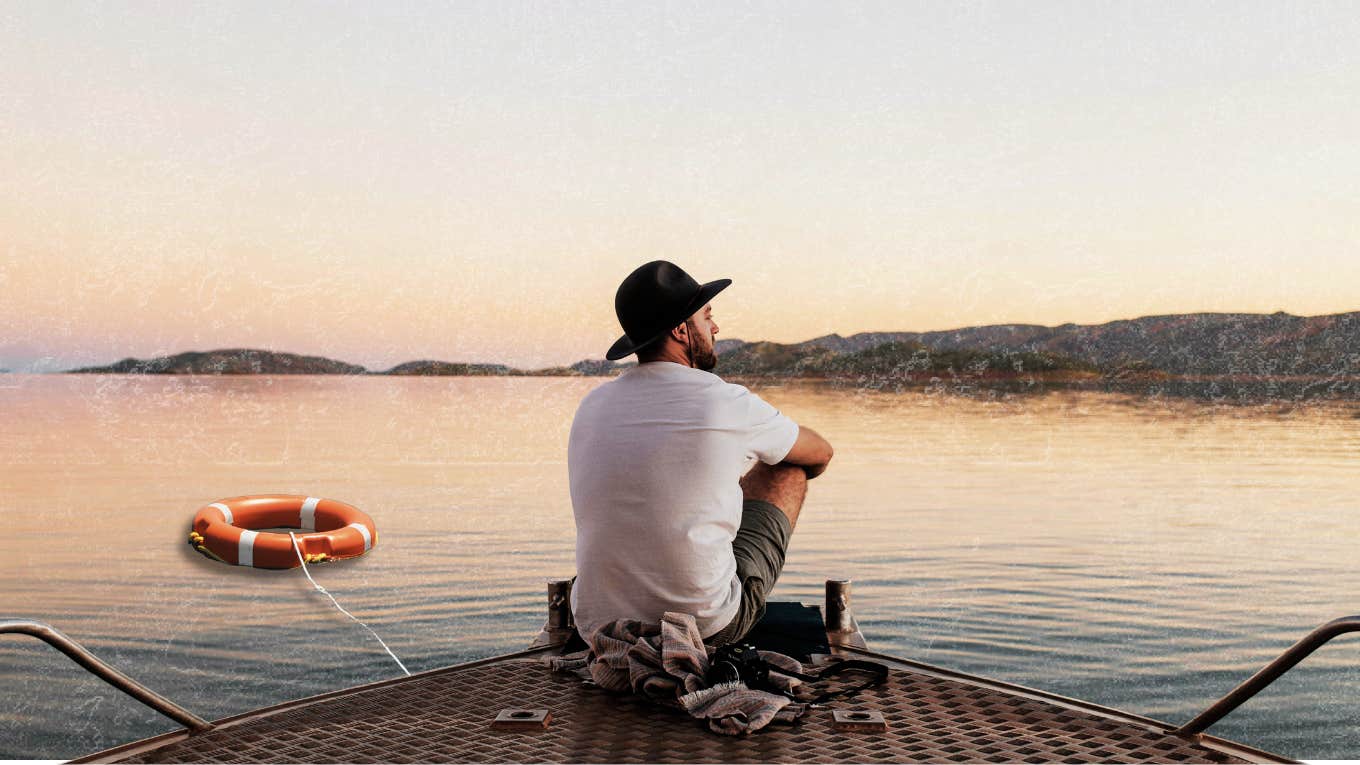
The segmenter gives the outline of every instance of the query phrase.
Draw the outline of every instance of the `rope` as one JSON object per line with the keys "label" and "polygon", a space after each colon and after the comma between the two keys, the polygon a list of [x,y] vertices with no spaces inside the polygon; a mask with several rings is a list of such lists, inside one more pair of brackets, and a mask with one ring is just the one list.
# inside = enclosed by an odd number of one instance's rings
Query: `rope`
{"label": "rope", "polygon": [[318,592],[328,597],[337,609],[368,631],[372,635],[408,677],[412,674],[375,631],[366,624],[358,619],[348,611],[342,607],[330,593],[313,579],[308,571],[306,563],[301,553],[294,532],[288,533],[305,575]]}

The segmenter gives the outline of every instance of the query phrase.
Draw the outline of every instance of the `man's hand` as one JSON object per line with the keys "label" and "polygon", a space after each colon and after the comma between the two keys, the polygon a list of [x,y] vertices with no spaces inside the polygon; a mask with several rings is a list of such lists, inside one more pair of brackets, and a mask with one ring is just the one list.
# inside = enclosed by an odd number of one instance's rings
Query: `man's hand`
{"label": "man's hand", "polygon": [[782,462],[803,467],[809,481],[825,471],[834,454],[834,449],[824,438],[809,428],[800,426],[798,438]]}

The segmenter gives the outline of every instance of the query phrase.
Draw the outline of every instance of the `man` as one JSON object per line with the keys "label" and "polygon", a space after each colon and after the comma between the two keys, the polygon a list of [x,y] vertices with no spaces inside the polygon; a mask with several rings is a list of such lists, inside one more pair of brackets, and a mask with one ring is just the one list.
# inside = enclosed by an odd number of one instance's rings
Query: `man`
{"label": "man", "polygon": [[575,416],[568,446],[570,486],[577,530],[577,579],[571,595],[578,630],[588,642],[595,631],[620,618],[657,623],[665,611],[690,613],[707,643],[716,646],[740,640],[764,614],[766,594],[778,577],[810,480],[825,471],[834,451],[828,442],[812,430],[800,426],[742,386],[729,384],[710,372],[716,365],[714,338],[718,332],[709,301],[732,282],[724,279],[701,285],[672,262],[655,261],[639,267],[623,281],[615,296],[616,313],[625,333],[605,356],[614,361],[636,352],[639,364],[585,396]]}

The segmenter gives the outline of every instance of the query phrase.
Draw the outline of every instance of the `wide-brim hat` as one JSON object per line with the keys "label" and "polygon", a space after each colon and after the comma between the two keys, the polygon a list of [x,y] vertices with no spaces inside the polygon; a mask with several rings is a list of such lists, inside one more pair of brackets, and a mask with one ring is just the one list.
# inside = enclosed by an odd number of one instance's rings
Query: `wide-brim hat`
{"label": "wide-brim hat", "polygon": [[624,279],[616,293],[615,302],[616,315],[625,334],[615,342],[606,354],[606,359],[613,361],[629,355],[657,341],[700,309],[716,295],[732,283],[728,278],[701,284],[674,263],[658,260],[640,266]]}

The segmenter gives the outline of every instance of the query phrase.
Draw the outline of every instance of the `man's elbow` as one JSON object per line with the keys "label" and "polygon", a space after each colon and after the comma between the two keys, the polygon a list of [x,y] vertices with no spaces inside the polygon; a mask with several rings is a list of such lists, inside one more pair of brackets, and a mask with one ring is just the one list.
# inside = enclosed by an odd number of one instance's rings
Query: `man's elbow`
{"label": "man's elbow", "polygon": [[821,474],[827,467],[834,455],[834,449],[828,441],[809,428],[803,427],[800,431],[799,438],[783,461],[804,468],[810,478]]}
{"label": "man's elbow", "polygon": [[825,472],[834,455],[834,450],[829,443],[823,442],[823,446],[813,464],[804,466],[805,472],[809,479],[815,478]]}

